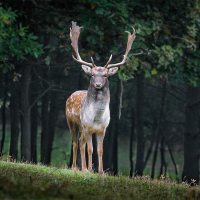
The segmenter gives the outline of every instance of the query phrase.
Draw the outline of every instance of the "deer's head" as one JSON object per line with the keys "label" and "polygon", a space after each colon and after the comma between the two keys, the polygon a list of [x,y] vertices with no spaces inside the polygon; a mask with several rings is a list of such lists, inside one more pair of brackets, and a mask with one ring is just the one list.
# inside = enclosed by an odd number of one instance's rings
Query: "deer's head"
{"label": "deer's head", "polygon": [[82,65],[82,68],[85,72],[86,73],[91,76],[91,80],[90,83],[97,89],[101,89],[105,84],[108,77],[115,74],[117,72],[118,68],[119,67],[113,67],[115,68],[108,69],[104,67],[95,67],[91,68],[85,65]]}
{"label": "deer's head", "polygon": [[112,58],[112,54],[110,57],[106,65],[103,67],[99,66],[98,68],[94,63],[92,56],[91,59],[91,63],[86,62],[82,60],[79,54],[78,49],[78,40],[80,33],[82,27],[77,26],[76,23],[77,22],[72,22],[72,30],[70,27],[70,36],[72,43],[71,43],[74,50],[76,54],[76,59],[72,54],[73,59],[78,62],[82,64],[82,68],[85,72],[86,73],[91,76],[91,82],[93,86],[97,89],[101,89],[105,84],[108,77],[113,75],[117,72],[118,68],[117,66],[123,65],[125,63],[128,53],[130,50],[133,42],[135,38],[135,30],[132,26],[133,30],[133,35],[131,35],[131,33],[127,31],[126,31],[128,34],[128,39],[126,51],[125,56],[124,54],[122,62],[114,64],[109,64]]}

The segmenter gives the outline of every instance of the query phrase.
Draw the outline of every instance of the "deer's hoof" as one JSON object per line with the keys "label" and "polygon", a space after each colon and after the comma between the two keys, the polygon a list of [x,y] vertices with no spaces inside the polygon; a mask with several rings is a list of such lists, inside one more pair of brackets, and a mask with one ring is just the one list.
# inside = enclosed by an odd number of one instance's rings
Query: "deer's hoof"
{"label": "deer's hoof", "polygon": [[104,175],[104,172],[103,171],[99,171],[100,176],[101,175]]}
{"label": "deer's hoof", "polygon": [[87,169],[87,168],[83,169],[82,168],[82,172],[89,172]]}
{"label": "deer's hoof", "polygon": [[90,173],[94,173],[94,172],[92,169],[88,169],[88,170]]}

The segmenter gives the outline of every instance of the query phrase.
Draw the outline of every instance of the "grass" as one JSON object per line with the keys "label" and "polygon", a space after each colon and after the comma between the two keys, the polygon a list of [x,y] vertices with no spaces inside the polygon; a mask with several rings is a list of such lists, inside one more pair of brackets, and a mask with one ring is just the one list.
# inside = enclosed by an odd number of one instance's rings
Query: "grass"
{"label": "grass", "polygon": [[0,199],[75,199],[79,200],[86,199],[93,199],[97,200],[106,199],[168,199],[200,199],[200,187],[198,186],[193,187],[185,183],[177,184],[169,179],[163,177],[159,180],[151,180],[149,176],[140,177],[136,177],[133,179],[123,176],[116,176],[102,175],[77,171],[73,171],[68,169],[64,169],[53,167],[49,167],[38,164],[38,165],[25,164],[21,163],[15,163],[0,161]]}
{"label": "grass", "polygon": [[[65,167],[66,163],[68,164],[70,159],[71,149],[71,138],[70,134],[68,130],[56,128],[54,141],[53,142],[52,154],[51,159],[51,165],[57,167]],[[118,166],[119,172],[123,174],[128,176],[129,174],[130,165],[129,160],[129,137],[119,136],[118,141]],[[179,178],[181,181],[181,176],[183,164],[183,152],[173,151],[174,158],[176,161],[177,166],[179,174]],[[174,167],[168,152],[165,153],[167,165],[167,175],[172,179],[176,180],[176,176],[174,172]],[[10,139],[10,131],[9,127],[7,127],[4,148],[4,160],[5,160],[9,157]],[[37,144],[37,159],[39,162],[40,158],[41,130],[39,127],[38,131]],[[152,154],[150,158],[144,171],[145,176],[146,175],[150,175],[151,173],[152,158],[153,154]],[[160,160],[160,154],[158,150],[158,153],[156,165],[155,176],[157,177],[159,176]],[[133,153],[134,153],[133,157],[134,167],[136,163],[136,148],[137,146],[135,141],[134,140],[133,147]],[[20,149],[21,145],[20,142],[20,137],[19,136],[19,141],[18,158],[20,158]],[[2,136],[2,132],[0,128],[0,140]],[[145,155],[148,148],[148,146],[146,146],[145,151]]]}

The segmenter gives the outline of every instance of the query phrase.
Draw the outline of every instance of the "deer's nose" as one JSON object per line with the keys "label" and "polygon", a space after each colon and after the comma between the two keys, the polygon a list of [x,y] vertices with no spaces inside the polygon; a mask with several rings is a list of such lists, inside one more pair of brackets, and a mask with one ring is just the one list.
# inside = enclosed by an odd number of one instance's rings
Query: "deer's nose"
{"label": "deer's nose", "polygon": [[96,83],[95,86],[98,90],[99,89],[102,87],[102,84],[100,83]]}

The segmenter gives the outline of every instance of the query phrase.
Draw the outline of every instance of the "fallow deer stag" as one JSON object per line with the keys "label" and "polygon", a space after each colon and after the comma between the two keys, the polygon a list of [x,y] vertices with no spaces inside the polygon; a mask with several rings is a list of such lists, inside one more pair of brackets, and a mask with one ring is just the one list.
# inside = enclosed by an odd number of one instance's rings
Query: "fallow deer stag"
{"label": "fallow deer stag", "polygon": [[[74,60],[82,64],[82,68],[91,78],[89,86],[88,91],[77,91],[72,94],[67,100],[66,105],[66,112],[67,120],[72,138],[73,142],[73,162],[72,169],[76,167],[76,162],[78,143],[78,133],[81,132],[81,136],[79,140],[82,164],[82,171],[88,171],[92,171],[92,155],[93,151],[92,138],[92,134],[96,132],[97,138],[97,148],[99,163],[99,173],[103,174],[103,165],[102,161],[103,149],[103,142],[106,130],[110,120],[110,112],[109,107],[110,97],[109,84],[108,77],[113,75],[117,72],[118,68],[117,66],[123,65],[126,61],[127,55],[131,48],[133,42],[135,38],[135,29],[133,27],[133,36],[130,32],[126,31],[128,34],[128,40],[127,45],[126,52],[123,58],[122,62],[114,64],[109,64],[112,58],[112,54],[107,63],[104,67],[99,66],[97,67],[94,63],[92,56],[91,59],[91,63],[86,62],[82,60],[79,54],[78,49],[78,40],[80,33],[82,27],[77,26],[76,22],[72,22],[72,30],[70,27],[70,35],[72,47],[73,47],[76,54],[76,58],[72,56]],[[85,156],[85,147],[86,141],[88,148],[88,170],[87,170]]]}

